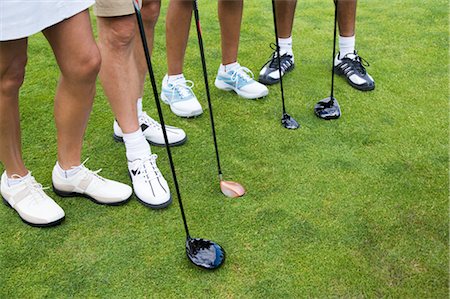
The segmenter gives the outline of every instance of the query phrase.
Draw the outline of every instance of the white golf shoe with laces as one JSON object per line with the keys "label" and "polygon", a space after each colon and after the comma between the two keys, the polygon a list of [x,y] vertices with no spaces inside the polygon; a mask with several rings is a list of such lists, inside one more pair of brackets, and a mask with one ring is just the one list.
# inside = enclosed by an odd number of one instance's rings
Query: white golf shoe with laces
{"label": "white golf shoe with laces", "polygon": [[97,174],[102,170],[92,171],[83,166],[87,160],[79,166],[72,168],[77,168],[80,170],[74,175],[67,178],[62,176],[58,169],[56,164],[52,173],[53,189],[55,193],[62,197],[74,197],[81,196],[89,199],[98,204],[107,205],[120,205],[126,203],[130,198],[132,194],[132,188],[125,184],[104,178]]}
{"label": "white golf shoe with laces", "polygon": [[41,184],[37,183],[35,179],[30,172],[26,177],[21,177],[17,175],[12,176],[13,179],[21,179],[21,182],[10,186],[8,183],[8,178],[5,171],[1,176],[0,191],[6,205],[14,209],[18,214],[22,221],[32,226],[41,227],[48,227],[60,224],[65,219],[65,214],[62,208],[51,198],[43,191],[49,188],[43,188]]}
{"label": "white golf shoe with laces", "polygon": [[[165,145],[163,133],[161,124],[149,116],[146,112],[142,112],[138,118],[139,124],[146,139],[151,145],[158,146],[163,146]],[[166,130],[169,143],[169,146],[176,146],[184,144],[188,140],[185,132],[183,129],[172,126],[166,125]],[[114,133],[114,139],[118,141],[123,142],[123,133],[117,121],[115,120],[113,125]]]}
{"label": "white golf shoe with laces", "polygon": [[139,159],[129,162],[128,163],[129,172],[133,185],[134,192],[139,201],[144,205],[154,209],[161,209],[171,205],[172,199],[168,185],[158,168],[156,164],[157,155],[153,154],[143,159]]}

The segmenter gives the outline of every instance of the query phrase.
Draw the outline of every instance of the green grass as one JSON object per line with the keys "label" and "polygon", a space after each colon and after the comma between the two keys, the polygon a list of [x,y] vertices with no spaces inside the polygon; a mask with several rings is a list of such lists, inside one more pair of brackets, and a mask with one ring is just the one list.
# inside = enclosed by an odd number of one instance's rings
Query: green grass
{"label": "green grass", "polygon": [[[164,107],[167,122],[185,129],[189,136],[188,144],[172,149],[192,235],[214,239],[228,251],[225,265],[216,272],[202,271],[189,263],[184,254],[184,234],[177,202],[164,211],[152,211],[133,200],[123,207],[103,207],[83,199],[62,199],[48,192],[66,211],[66,221],[55,229],[38,229],[25,226],[11,209],[0,207],[0,298],[169,297],[265,298],[306,297],[361,297],[448,298],[448,17],[448,1],[360,1],[358,10],[357,48],[371,63],[369,70],[377,85],[375,92],[364,93],[354,90],[341,78],[336,79],[336,95],[344,111],[341,120],[327,122],[317,119],[311,110],[316,101],[328,95],[333,14],[331,1],[308,0],[299,2],[295,23],[294,39],[297,67],[285,80],[288,111],[300,121],[302,128],[297,131],[283,130],[280,125],[281,108],[279,86],[270,87],[270,95],[264,100],[249,101],[211,87],[223,166],[226,178],[241,182],[249,191],[243,199],[228,199],[221,195],[217,181],[214,154],[207,113],[196,119],[179,119]],[[20,92],[24,155],[27,166],[44,186],[51,186],[51,170],[56,158],[55,128],[52,119],[53,99],[58,73],[52,53],[41,34],[30,39],[26,81]],[[103,168],[102,175],[128,183],[124,146],[111,139],[113,117],[100,85],[86,137],[83,157],[91,157],[88,166],[92,169]],[[256,73],[269,55],[273,34],[270,1],[246,1],[239,60]],[[200,7],[211,84],[220,61],[220,42],[215,1],[201,0]],[[196,36],[192,29],[187,53],[185,75],[197,83],[195,91],[203,106],[207,108]],[[163,1],[163,10],[158,25],[153,61],[159,83],[166,70],[164,27],[167,1]],[[152,147],[162,171],[173,187],[165,149]],[[146,86],[145,110],[156,116],[150,88]]]}

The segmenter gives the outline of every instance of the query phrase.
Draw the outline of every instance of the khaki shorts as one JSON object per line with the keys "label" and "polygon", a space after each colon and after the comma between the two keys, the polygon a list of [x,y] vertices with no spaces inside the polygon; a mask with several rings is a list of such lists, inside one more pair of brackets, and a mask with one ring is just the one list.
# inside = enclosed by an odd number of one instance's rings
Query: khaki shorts
{"label": "khaki shorts", "polygon": [[[96,0],[94,7],[94,14],[99,17],[110,17],[123,16],[127,15],[134,14],[134,8],[131,0]],[[139,7],[142,7],[142,0],[139,0]]]}

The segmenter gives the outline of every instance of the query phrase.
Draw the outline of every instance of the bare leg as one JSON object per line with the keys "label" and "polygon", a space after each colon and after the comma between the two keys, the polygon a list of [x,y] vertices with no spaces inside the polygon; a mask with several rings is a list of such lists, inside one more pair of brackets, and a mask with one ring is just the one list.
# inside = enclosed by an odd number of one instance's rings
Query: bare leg
{"label": "bare leg", "polygon": [[292,31],[295,13],[296,6],[297,4],[297,0],[277,0],[276,2],[277,25],[278,29],[278,38],[288,38],[292,35]]}
{"label": "bare leg", "polygon": [[221,30],[222,63],[224,65],[232,63],[237,61],[241,25],[243,8],[243,0],[218,0],[218,9],[219,19]]}
{"label": "bare leg", "polygon": [[44,30],[43,33],[51,45],[61,71],[61,75],[56,92],[54,110],[58,139],[58,162],[63,169],[68,169],[72,166],[77,166],[81,164],[81,153],[84,135],[90,114],[95,93],[95,86],[96,78],[100,68],[101,60],[99,51],[94,40],[88,10],[86,10],[73,17]]}
{"label": "bare leg", "polygon": [[[153,46],[154,36],[154,31],[160,12],[161,3],[160,0],[144,0],[141,10],[144,26],[146,34],[148,47],[151,55]],[[140,36],[135,37],[134,53],[135,57],[136,68],[138,72],[138,87],[139,93],[138,97],[142,97],[144,88],[145,79],[147,72],[147,66],[142,44]]]}
{"label": "bare leg", "polygon": [[134,49],[136,34],[136,19],[135,15],[128,15],[117,17],[97,17],[97,21],[99,34],[99,41],[98,43],[102,58],[102,66],[100,72],[100,78],[103,88],[118,122],[121,128],[124,133],[129,133],[137,131],[139,127],[138,123],[136,102],[140,92],[139,87],[139,74],[136,68],[136,63],[134,53]]}
{"label": "bare leg", "polygon": [[346,37],[350,37],[355,35],[356,10],[357,6],[357,0],[339,0],[338,3],[338,18],[339,30],[340,36]]}
{"label": "bare leg", "polygon": [[18,98],[19,90],[23,83],[25,72],[25,68],[27,60],[27,38],[19,40],[0,42],[0,139],[2,144],[0,147],[0,160],[3,164],[9,177],[14,174],[25,176],[28,172],[22,159],[21,148],[20,116],[19,111]]}
{"label": "bare leg", "polygon": [[167,53],[168,75],[172,75],[181,74],[183,71],[183,66],[186,48],[187,46],[192,15],[192,1],[186,0],[170,0],[166,21],[166,43]]}

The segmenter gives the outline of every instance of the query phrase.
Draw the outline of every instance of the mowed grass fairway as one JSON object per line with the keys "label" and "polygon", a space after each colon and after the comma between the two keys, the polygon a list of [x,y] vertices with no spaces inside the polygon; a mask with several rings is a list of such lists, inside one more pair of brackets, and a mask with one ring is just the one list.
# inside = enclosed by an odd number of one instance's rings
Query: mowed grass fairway
{"label": "mowed grass fairway", "polygon": [[[192,236],[212,239],[222,245],[227,253],[226,263],[217,271],[209,272],[196,268],[187,260],[184,250],[185,237],[165,148],[151,147],[159,156],[158,165],[172,187],[174,202],[167,210],[155,211],[144,207],[134,199],[122,207],[99,206],[83,198],[63,199],[47,191],[66,211],[66,222],[54,229],[37,229],[24,225],[13,211],[5,206],[0,208],[0,298],[65,298],[69,297],[138,298],[198,297],[233,298],[362,297],[448,298],[448,2],[443,0],[413,1],[359,1],[357,24],[357,50],[372,64],[368,69],[376,82],[376,91],[365,93],[354,90],[340,77],[336,78],[336,96],[342,107],[343,117],[336,121],[323,121],[315,117],[312,108],[317,101],[329,95],[333,16],[333,1],[299,0],[294,28],[294,46],[297,68],[284,79],[288,112],[303,125],[298,131],[285,130],[280,126],[281,108],[279,85],[271,86],[269,97],[255,102],[215,89],[213,82],[220,60],[220,40],[216,1],[201,0],[199,4],[219,143],[225,178],[242,183],[249,191],[242,199],[227,199],[220,193],[196,35],[193,26],[187,52],[185,75],[196,83],[195,91],[206,112],[197,119],[179,119],[164,105],[166,123],[184,128],[189,136],[188,144],[172,149]],[[51,171],[56,159],[56,136],[53,118],[53,97],[58,78],[57,66],[46,40],[39,34],[29,39],[29,60],[25,83],[20,93],[24,158],[28,167],[43,186],[51,186]],[[112,139],[112,113],[99,83],[98,90],[85,141],[83,158],[91,157],[87,165],[92,171],[103,167],[102,176],[129,183],[124,146]],[[271,52],[269,45],[274,39],[270,0],[246,0],[240,45],[240,62],[257,73]],[[164,1],[157,29],[153,61],[159,88],[166,69],[164,25],[168,1]],[[157,114],[148,84],[143,107],[155,118]]]}

